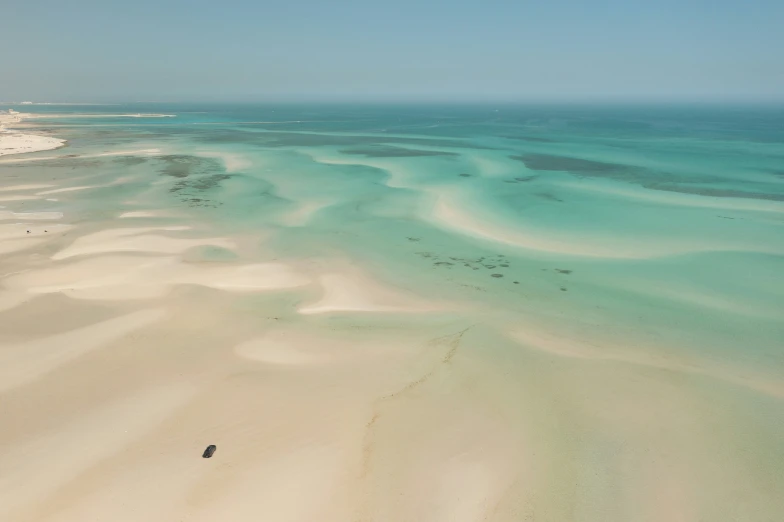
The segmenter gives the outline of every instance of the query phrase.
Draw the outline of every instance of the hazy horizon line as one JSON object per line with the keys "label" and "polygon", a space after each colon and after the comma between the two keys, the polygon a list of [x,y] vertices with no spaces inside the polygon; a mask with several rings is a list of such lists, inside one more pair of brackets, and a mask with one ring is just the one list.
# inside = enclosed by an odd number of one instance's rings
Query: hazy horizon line
{"label": "hazy horizon line", "polygon": [[340,97],[249,97],[219,98],[191,97],[147,99],[117,98],[102,100],[74,100],[38,101],[26,99],[0,101],[0,105],[7,106],[112,106],[142,104],[217,104],[228,105],[251,104],[278,104],[287,105],[310,104],[337,105],[467,105],[483,106],[544,105],[728,105],[748,106],[755,105],[784,105],[784,97],[774,98],[703,97],[699,98],[683,97],[674,98],[651,97],[619,97],[615,96],[599,97],[551,98],[537,97],[515,98],[482,98],[396,97],[364,97],[360,98]]}

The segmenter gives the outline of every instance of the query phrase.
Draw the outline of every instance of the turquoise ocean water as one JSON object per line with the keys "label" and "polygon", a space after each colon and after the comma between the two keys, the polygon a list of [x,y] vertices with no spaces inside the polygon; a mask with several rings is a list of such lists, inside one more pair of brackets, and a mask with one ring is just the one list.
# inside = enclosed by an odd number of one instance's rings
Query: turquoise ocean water
{"label": "turquoise ocean water", "polygon": [[[25,111],[59,115],[32,121],[36,129],[69,140],[66,149],[37,153],[54,159],[0,164],[0,180],[7,184],[34,170],[35,179],[74,177],[94,189],[62,194],[57,200],[5,203],[15,211],[56,211],[88,230],[98,230],[122,212],[166,209],[210,236],[242,238],[238,250],[207,247],[188,253],[188,259],[217,264],[264,261],[311,263],[349,262],[385,285],[452,307],[449,324],[471,327],[462,384],[473,381],[486,412],[496,403],[509,431],[521,430],[552,450],[550,461],[532,457],[536,495],[500,501],[493,520],[528,520],[520,505],[550,520],[780,520],[784,515],[784,276],[784,108],[695,106],[279,106],[132,104],[112,106],[32,106]],[[412,320],[379,313],[373,320],[346,315],[330,320],[383,331],[386,337],[409,327]],[[302,292],[278,294],[279,316],[295,318]],[[166,118],[125,118],[136,113],[174,115]],[[380,487],[402,487],[395,481],[378,478]],[[517,478],[509,488],[530,493]],[[153,156],[133,152],[157,148]]]}

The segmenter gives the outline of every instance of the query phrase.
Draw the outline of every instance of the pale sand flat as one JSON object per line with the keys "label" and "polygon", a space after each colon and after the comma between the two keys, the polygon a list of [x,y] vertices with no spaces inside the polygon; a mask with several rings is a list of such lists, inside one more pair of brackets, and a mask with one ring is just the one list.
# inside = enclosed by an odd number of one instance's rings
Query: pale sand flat
{"label": "pale sand flat", "polygon": [[[167,227],[147,227],[108,229],[82,236],[78,238],[68,247],[52,256],[56,260],[79,255],[122,251],[176,253],[201,244],[213,244],[210,239],[189,239],[171,238],[163,236],[143,235],[154,231],[175,232],[190,229],[186,226],[169,226]],[[229,241],[219,238],[215,240],[223,245]]]}
{"label": "pale sand flat", "polygon": [[20,115],[25,119],[43,119],[47,120],[54,119],[60,119],[65,118],[70,119],[79,118],[77,119],[129,118],[173,118],[177,116],[173,114],[149,113],[137,113],[115,114],[110,113],[104,114],[79,113],[67,114],[55,114],[33,113],[25,113]]}
{"label": "pale sand flat", "polygon": [[657,350],[655,346],[643,347],[638,346],[633,350],[612,341],[593,343],[583,339],[578,340],[543,330],[535,325],[530,324],[511,334],[513,338],[525,346],[561,357],[587,360],[595,362],[606,362],[662,369],[671,371],[705,376],[748,388],[757,392],[784,399],[784,383],[779,381],[771,381],[767,378],[750,375],[741,375],[729,368],[725,368],[714,362],[703,360],[676,359],[671,357],[656,356]]}
{"label": "pale sand flat", "polygon": [[70,192],[85,190],[95,188],[100,188],[100,185],[87,185],[85,186],[80,186],[70,187],[48,190],[36,193],[37,196],[41,196],[55,194]]}
{"label": "pale sand flat", "polygon": [[[564,447],[576,461],[570,485],[583,494],[574,495],[568,505],[569,513],[583,513],[588,520],[637,520],[690,522],[702,519],[697,513],[714,502],[705,502],[704,491],[713,487],[708,485],[711,468],[728,466],[722,455],[712,455],[705,448],[705,440],[713,437],[694,419],[700,416],[708,405],[696,403],[688,389],[676,391],[666,386],[652,386],[648,379],[649,372],[641,372],[631,368],[598,372],[589,367],[569,372],[567,379],[557,379],[553,384],[565,389],[580,410],[580,423],[571,424],[573,431],[585,437],[576,448]],[[587,445],[596,445],[597,451],[586,454],[579,449]],[[640,445],[648,450],[643,452],[630,452],[625,448]],[[599,409],[594,401],[602,401]]]}
{"label": "pale sand flat", "polygon": [[302,350],[300,346],[285,338],[281,339],[279,334],[264,336],[247,341],[235,347],[235,352],[241,357],[267,364],[278,365],[290,365],[294,366],[323,363],[329,361],[329,357],[310,350]]}
{"label": "pale sand flat", "polygon": [[320,299],[313,303],[300,307],[298,311],[302,314],[315,314],[339,312],[381,312],[412,313],[433,311],[438,308],[412,296],[407,296],[403,292],[388,288],[358,273],[347,275],[340,273],[329,273],[319,276],[318,281],[322,288],[323,293]]}
{"label": "pale sand flat", "polygon": [[104,242],[92,244],[79,244],[79,239],[71,246],[55,254],[51,259],[60,260],[75,256],[119,252],[129,252],[171,254],[181,253],[190,248],[207,245],[229,249],[233,249],[235,245],[233,241],[223,238],[212,238],[182,239],[153,235],[140,235],[114,240],[108,240]]}
{"label": "pale sand flat", "polygon": [[82,244],[93,244],[128,236],[141,234],[154,231],[182,231],[191,229],[189,226],[180,225],[176,226],[140,227],[114,228],[109,228],[80,237],[79,239]]}
{"label": "pale sand flat", "polygon": [[458,434],[453,441],[428,440],[420,442],[417,453],[400,461],[412,463],[411,470],[394,469],[403,480],[389,487],[405,496],[406,502],[396,502],[392,498],[383,499],[385,487],[378,488],[378,504],[398,516],[398,520],[426,520],[436,522],[473,522],[486,520],[511,486],[516,475],[527,475],[526,469],[515,462],[514,441],[504,439],[504,427],[498,425],[499,435],[493,436],[490,430],[491,424],[478,429],[470,424],[487,420],[480,417],[457,425],[444,418],[444,423]]}
{"label": "pale sand flat", "polygon": [[237,292],[280,289],[301,287],[311,283],[311,279],[301,274],[294,269],[284,264],[276,263],[267,263],[265,264],[256,264],[233,267],[205,267],[201,269],[193,267],[192,279],[196,285],[196,281],[202,281],[202,285],[218,289]]}
{"label": "pale sand flat", "polygon": [[0,156],[12,155],[50,150],[62,147],[65,144],[65,140],[44,136],[28,134],[13,134],[4,132],[0,132]]}
{"label": "pale sand flat", "polygon": [[[224,489],[221,495],[194,514],[194,521],[229,520],[240,522],[250,522],[262,519],[267,520],[288,521],[341,520],[330,515],[336,510],[335,497],[342,485],[344,462],[340,449],[326,444],[313,443],[306,446],[289,448],[276,454],[267,453],[262,461],[241,471],[231,482],[231,489]],[[349,515],[345,509],[339,511],[344,516]]]}
{"label": "pale sand flat", "polygon": [[[232,487],[217,499],[208,493],[210,501],[201,500],[196,497],[206,481],[214,491],[224,484],[215,479],[216,471],[199,459],[195,449],[190,456],[178,455],[174,458],[163,454],[154,462],[137,463],[120,473],[111,474],[91,488],[84,488],[79,497],[71,501],[66,509],[57,511],[44,520],[48,522],[79,522],[89,520],[110,520],[114,522],[137,522],[141,520],[180,520],[186,512],[187,519],[193,522],[223,520],[256,522],[262,517],[283,521],[340,521],[348,519],[329,516],[335,502],[331,494],[339,485],[340,465],[331,447],[308,447],[266,459],[257,469],[248,469],[249,465],[233,466],[241,477],[231,483]],[[138,497],[143,497],[145,502],[138,502]],[[127,506],[119,511],[117,505]]]}
{"label": "pale sand flat", "polygon": [[216,266],[187,264],[174,257],[114,256],[95,257],[47,268],[27,271],[4,279],[4,286],[13,291],[23,291],[36,294],[61,292],[73,298],[110,300],[147,299],[165,296],[174,285],[191,284],[235,292],[251,292],[299,287],[309,284],[311,280],[285,265],[274,263],[265,264]]}
{"label": "pale sand flat", "polygon": [[[13,239],[37,237],[47,233],[62,232],[72,229],[72,225],[57,223],[2,223],[0,226],[0,242]],[[28,235],[28,229],[30,232]]]}
{"label": "pale sand flat", "polygon": [[243,342],[234,347],[234,351],[240,357],[265,364],[291,367],[317,365],[353,365],[366,363],[370,360],[382,357],[393,359],[401,354],[412,355],[418,343],[401,334],[394,339],[382,339],[358,335],[337,334],[332,330],[298,325],[294,327],[279,327],[270,329],[262,335]]}
{"label": "pale sand flat", "polygon": [[[185,405],[192,399],[194,391],[190,386],[183,384],[174,384],[141,390],[135,394],[76,415],[67,425],[58,426],[56,430],[32,436],[28,441],[15,445],[14,451],[4,452],[0,457],[0,520],[20,520],[23,515],[33,513],[39,508],[42,499],[66,486],[83,472],[118,453],[163,423],[179,408]],[[117,513],[123,512],[114,505],[113,510]],[[140,323],[139,316],[132,321]],[[149,316],[150,311],[140,312]]]}
{"label": "pale sand flat", "polygon": [[164,217],[167,215],[161,212],[145,211],[130,211],[121,214],[117,217],[122,219],[129,218],[136,218],[159,217]]}
{"label": "pale sand flat", "polygon": [[46,242],[47,238],[31,238],[7,239],[0,240],[0,254],[8,254],[23,251],[40,245]]}
{"label": "pale sand flat", "polygon": [[[466,415],[460,399],[437,394],[445,399],[423,410],[419,402],[403,403],[402,410],[384,411],[378,425],[394,427],[389,437],[382,431],[376,434],[374,466],[376,470],[362,480],[359,476],[363,442],[372,413],[365,409],[381,393],[378,376],[389,370],[386,364],[379,368],[361,365],[349,373],[317,372],[281,377],[266,371],[257,379],[248,370],[240,380],[230,379],[198,397],[199,407],[177,417],[162,430],[105,464],[95,465],[52,499],[46,498],[42,521],[65,522],[94,519],[118,521],[170,519],[176,517],[205,522],[219,518],[240,522],[262,520],[343,522],[347,520],[423,520],[410,514],[437,515],[431,520],[447,522],[451,514],[444,502],[453,495],[463,499],[461,506],[471,512],[486,511],[481,495],[488,494],[486,504],[492,504],[509,489],[506,469],[515,469],[514,449],[504,437],[487,435],[500,430],[491,417]],[[194,439],[218,443],[218,451],[211,461],[200,460],[201,447],[195,446]],[[476,480],[453,480],[438,470],[474,470]],[[408,365],[399,365],[393,390],[403,389],[419,375],[399,375]],[[384,478],[394,472],[394,494],[389,494]],[[369,484],[372,501],[364,510],[365,484]],[[441,496],[433,509],[426,502],[436,491]],[[386,498],[406,498],[400,505],[389,505]],[[395,458],[401,447],[408,460]],[[446,425],[447,443],[439,440]],[[409,355],[421,356],[421,346]],[[405,505],[413,497],[414,509]],[[406,426],[401,434],[394,426]],[[200,430],[209,429],[208,439]],[[410,461],[416,469],[407,469]]]}
{"label": "pale sand flat", "polygon": [[10,186],[0,187],[0,192],[20,191],[35,190],[50,188],[56,186],[51,184],[29,184],[25,185],[16,185]]}
{"label": "pale sand flat", "polygon": [[[125,156],[155,156],[161,154],[161,149],[140,149],[138,150],[129,150],[109,152],[103,153],[79,155],[72,158],[76,159],[84,159],[102,157]],[[43,161],[63,159],[71,159],[71,157],[67,157],[63,155],[57,156],[49,156],[9,158],[0,160],[0,164],[5,163],[13,163],[28,162]]]}
{"label": "pale sand flat", "polygon": [[[229,447],[219,444],[217,455],[210,460],[200,459],[200,447],[190,447],[188,435],[180,435],[184,444],[173,445],[163,440],[166,452],[140,461],[117,453],[122,466],[104,466],[100,479],[70,486],[79,495],[62,503],[66,508],[39,511],[47,522],[72,522],[88,520],[110,520],[114,522],[136,522],[140,520],[178,520],[183,518],[195,522],[222,520],[237,522],[255,522],[259,520],[343,522],[350,519],[351,508],[341,496],[345,496],[347,448],[326,437],[324,441],[300,441],[299,429],[294,427],[291,439],[281,445],[281,434],[272,428],[251,447],[242,446],[248,452],[243,459],[230,458],[231,465],[224,464]],[[273,414],[275,420],[295,420],[297,416],[280,411],[278,415]],[[312,430],[333,430],[332,422],[322,427],[312,422]],[[301,404],[302,398],[295,397],[289,402],[293,408]],[[187,424],[190,430],[198,429],[199,424],[191,421]],[[219,431],[219,439],[227,436]]]}
{"label": "pale sand flat", "polygon": [[0,220],[8,220],[12,219],[27,220],[58,220],[63,218],[63,212],[23,212],[19,213],[8,211],[0,211]]}
{"label": "pale sand flat", "polygon": [[161,320],[166,314],[161,308],[137,312],[85,327],[40,339],[2,346],[0,350],[0,392],[18,386],[39,378],[75,358],[119,339],[132,332]]}
{"label": "pale sand flat", "polygon": [[[94,519],[118,521],[187,519],[197,521],[228,519],[239,522],[263,519],[341,522],[352,519],[358,500],[358,490],[354,475],[365,426],[364,410],[350,406],[372,399],[376,392],[363,384],[377,385],[379,378],[356,370],[344,375],[329,372],[303,376],[309,381],[335,383],[314,396],[312,386],[286,378],[282,383],[272,375],[257,379],[228,380],[195,398],[200,403],[174,419],[163,429],[104,463],[93,463],[90,469],[49,496],[40,494],[41,511],[28,513],[50,522],[71,522]],[[218,453],[207,462],[199,457],[203,448],[198,441],[218,443]],[[406,386],[403,379],[395,388]]]}
{"label": "pale sand flat", "polygon": [[48,223],[44,224],[36,223],[5,223],[0,225],[0,254],[7,254],[28,249],[54,239],[60,234],[73,228],[71,225],[56,223]]}
{"label": "pale sand flat", "polygon": [[35,297],[33,294],[21,291],[14,291],[0,290],[0,312],[14,308]]}
{"label": "pale sand flat", "polygon": [[0,195],[0,201],[4,202],[23,201],[37,200],[42,198],[32,195]]}
{"label": "pale sand flat", "polygon": [[[358,485],[364,498],[356,520],[425,520],[433,522],[475,522],[489,519],[503,498],[513,491],[515,495],[526,495],[520,484],[531,488],[537,483],[536,468],[522,459],[521,453],[529,451],[527,435],[509,425],[499,411],[487,411],[484,404],[455,381],[450,379],[453,384],[448,394],[437,393],[438,385],[427,383],[415,388],[407,387],[391,397],[377,402],[364,442],[362,482]],[[445,368],[441,377],[446,379],[460,370],[456,368]],[[495,402],[503,412],[505,401]],[[544,453],[545,445],[538,448]]]}
{"label": "pale sand flat", "polygon": [[7,111],[9,112],[0,112],[0,126],[9,124],[18,123],[25,114],[14,111],[13,112]]}
{"label": "pale sand flat", "polygon": [[[153,459],[135,460],[121,470],[110,468],[100,472],[100,479],[83,485],[79,480],[72,480],[59,489],[76,491],[77,495],[70,496],[59,508],[36,508],[34,514],[47,522],[81,522],[89,520],[110,520],[114,522],[137,522],[141,520],[179,520],[190,509],[189,492],[198,489],[200,483],[210,476],[213,470],[200,459],[199,448],[185,447],[191,452],[187,455],[171,446]],[[129,453],[121,448],[117,453]],[[137,502],[142,496],[146,501]],[[130,444],[139,443],[131,440]]]}

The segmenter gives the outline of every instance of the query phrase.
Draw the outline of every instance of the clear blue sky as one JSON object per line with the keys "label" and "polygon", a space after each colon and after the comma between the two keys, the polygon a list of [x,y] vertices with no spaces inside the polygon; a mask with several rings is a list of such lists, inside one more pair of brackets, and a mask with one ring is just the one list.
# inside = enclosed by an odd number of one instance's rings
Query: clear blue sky
{"label": "clear blue sky", "polygon": [[351,100],[406,99],[473,100],[569,100],[612,99],[757,100],[784,99],[784,0],[551,0],[547,1],[337,0],[125,0],[0,0],[0,100],[72,101],[328,99]]}

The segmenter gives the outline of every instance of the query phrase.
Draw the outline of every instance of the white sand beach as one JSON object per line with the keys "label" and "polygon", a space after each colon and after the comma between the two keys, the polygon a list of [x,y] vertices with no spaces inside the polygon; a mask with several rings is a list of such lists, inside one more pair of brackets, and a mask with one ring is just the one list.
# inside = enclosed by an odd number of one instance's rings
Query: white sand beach
{"label": "white sand beach", "polygon": [[0,112],[0,156],[5,156],[9,155],[42,151],[56,149],[65,145],[65,140],[46,136],[24,133],[12,130],[14,125],[19,123],[24,119],[32,115],[10,111],[8,112]]}

